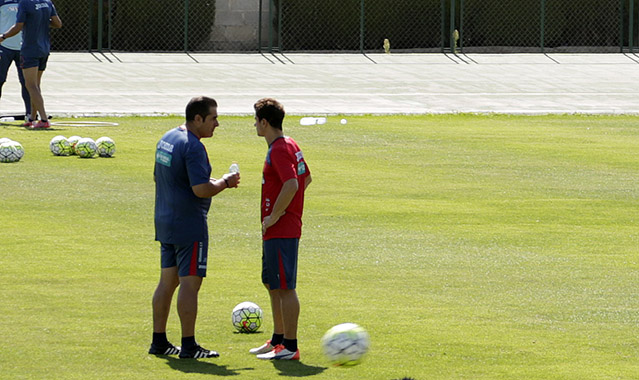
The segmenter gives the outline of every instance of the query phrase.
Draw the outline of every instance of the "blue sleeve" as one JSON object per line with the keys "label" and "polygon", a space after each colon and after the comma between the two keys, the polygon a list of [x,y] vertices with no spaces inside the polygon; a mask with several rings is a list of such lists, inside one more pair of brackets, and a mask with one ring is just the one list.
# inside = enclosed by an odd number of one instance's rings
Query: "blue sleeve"
{"label": "blue sleeve", "polygon": [[50,16],[53,17],[53,16],[57,16],[57,12],[55,7],[53,3],[51,3],[51,12]]}
{"label": "blue sleeve", "polygon": [[192,149],[185,156],[185,160],[190,187],[209,182],[211,171],[206,152],[203,145],[199,144],[193,144]]}
{"label": "blue sleeve", "polygon": [[26,21],[27,7],[27,1],[23,0],[21,0],[18,5],[18,10],[17,14],[16,23],[23,23]]}

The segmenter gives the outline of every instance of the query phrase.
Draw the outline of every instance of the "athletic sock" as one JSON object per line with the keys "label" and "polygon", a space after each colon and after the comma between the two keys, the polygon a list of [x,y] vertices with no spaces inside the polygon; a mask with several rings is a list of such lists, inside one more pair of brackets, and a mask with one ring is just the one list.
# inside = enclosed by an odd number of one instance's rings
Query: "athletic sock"
{"label": "athletic sock", "polygon": [[182,349],[187,350],[185,351],[190,351],[196,348],[197,344],[193,335],[189,337],[182,337],[181,341],[182,343]]}
{"label": "athletic sock", "polygon": [[168,346],[169,343],[166,336],[166,332],[160,333],[155,333],[154,331],[153,336],[153,340],[152,342],[155,346],[162,347]]}
{"label": "athletic sock", "polygon": [[292,352],[296,352],[298,348],[297,345],[297,339],[283,339],[283,344],[286,349]]}
{"label": "athletic sock", "polygon": [[276,346],[282,343],[284,339],[284,335],[282,334],[275,334],[275,332],[272,336],[271,340],[271,344],[272,346]]}

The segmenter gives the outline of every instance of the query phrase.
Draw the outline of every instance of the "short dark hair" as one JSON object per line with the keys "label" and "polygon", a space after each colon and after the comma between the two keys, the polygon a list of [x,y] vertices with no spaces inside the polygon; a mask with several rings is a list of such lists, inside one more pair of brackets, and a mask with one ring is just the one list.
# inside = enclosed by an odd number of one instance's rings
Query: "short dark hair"
{"label": "short dark hair", "polygon": [[285,112],[284,108],[282,104],[276,100],[272,98],[264,98],[257,101],[254,105],[255,113],[258,120],[266,119],[272,127],[277,129],[282,130],[282,126],[283,120],[285,116]]}
{"label": "short dark hair", "polygon": [[210,113],[210,108],[218,106],[216,101],[209,97],[203,96],[199,96],[191,99],[186,107],[185,116],[187,122],[194,120],[196,115],[200,115],[204,120]]}

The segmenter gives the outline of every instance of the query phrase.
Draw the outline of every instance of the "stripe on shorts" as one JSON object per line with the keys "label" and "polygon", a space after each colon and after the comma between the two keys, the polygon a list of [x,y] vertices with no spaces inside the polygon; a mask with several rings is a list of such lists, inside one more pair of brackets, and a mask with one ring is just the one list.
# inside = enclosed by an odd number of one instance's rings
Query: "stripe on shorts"
{"label": "stripe on shorts", "polygon": [[283,264],[283,260],[281,251],[282,250],[278,249],[278,257],[279,271],[280,285],[280,289],[288,289],[287,285],[285,269]]}

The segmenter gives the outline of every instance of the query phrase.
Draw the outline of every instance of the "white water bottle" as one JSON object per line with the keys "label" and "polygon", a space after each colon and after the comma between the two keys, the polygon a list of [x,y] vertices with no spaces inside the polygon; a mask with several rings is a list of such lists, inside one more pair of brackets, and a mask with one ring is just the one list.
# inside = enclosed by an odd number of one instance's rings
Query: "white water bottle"
{"label": "white water bottle", "polygon": [[229,169],[229,173],[239,173],[239,164],[238,166],[237,162],[233,162],[230,166]]}

